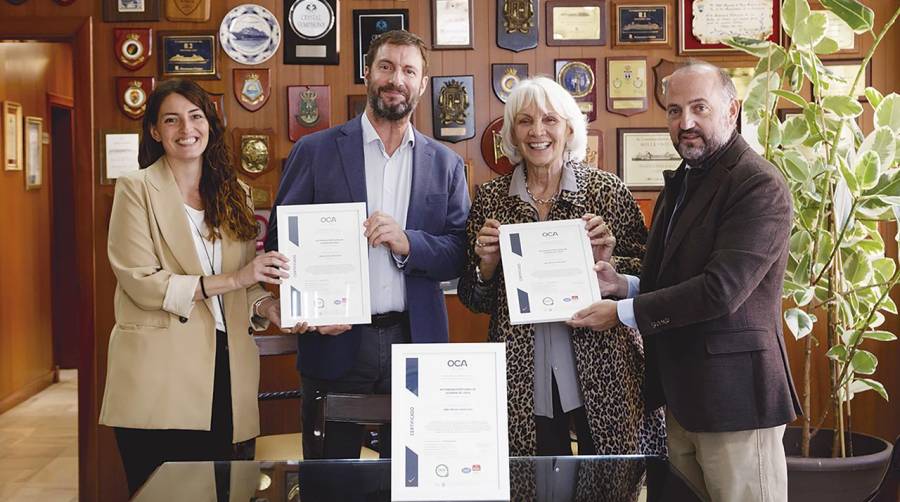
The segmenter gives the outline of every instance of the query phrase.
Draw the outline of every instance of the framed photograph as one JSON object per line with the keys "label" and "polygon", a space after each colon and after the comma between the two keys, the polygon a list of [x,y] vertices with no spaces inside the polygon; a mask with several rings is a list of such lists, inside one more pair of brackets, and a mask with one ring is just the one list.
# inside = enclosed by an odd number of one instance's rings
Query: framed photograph
{"label": "framed photograph", "polygon": [[617,57],[606,57],[607,101],[606,105],[608,112],[620,115],[629,116],[644,112],[648,107],[648,74],[646,57],[640,56],[615,56]]}
{"label": "framed photograph", "polygon": [[21,103],[6,101],[3,104],[3,134],[4,170],[9,171],[21,171],[23,168],[23,155],[24,157],[23,147],[22,110]]}
{"label": "framed photograph", "polygon": [[714,55],[737,54],[741,52],[725,45],[723,41],[731,37],[741,37],[762,40],[769,40],[781,46],[782,40],[780,18],[781,0],[678,0],[678,55]]}
{"label": "framed photograph", "polygon": [[347,120],[351,120],[364,112],[367,102],[367,95],[363,94],[351,94],[347,96]]}
{"label": "framed photograph", "polygon": [[[825,60],[823,63],[832,76],[828,79],[827,86],[822,86],[821,93],[821,97],[830,96],[834,96],[847,95],[851,93],[851,87],[863,60]],[[872,68],[870,64],[865,70],[852,93],[856,96],[859,101],[867,102],[867,98],[864,93],[865,88],[872,85]]]}
{"label": "framed photograph", "polygon": [[603,169],[604,151],[603,145],[604,141],[603,132],[595,129],[587,129],[587,143],[585,159],[583,161],[585,165],[592,168],[601,170]]}
{"label": "framed photograph", "polygon": [[671,20],[671,5],[661,2],[642,3],[629,0],[611,0],[612,32],[612,46],[617,47],[642,47],[655,48],[672,47]]}
{"label": "framed photograph", "polygon": [[136,131],[112,130],[101,130],[99,134],[100,147],[99,152],[101,170],[100,179],[100,185],[113,185],[116,179],[131,172],[135,172],[139,169],[138,156],[140,137],[140,132]]}
{"label": "framed photograph", "polygon": [[163,79],[175,77],[189,77],[199,79],[220,79],[219,71],[218,56],[219,51],[217,34],[210,32],[160,32],[159,49],[159,71]]}
{"label": "framed photograph", "polygon": [[340,38],[340,24],[338,20],[339,9],[338,0],[283,0],[282,20],[284,40],[283,64],[335,65],[339,64],[340,56],[339,42]]}
{"label": "framed photograph", "polygon": [[383,33],[393,30],[407,30],[409,25],[409,9],[364,9],[362,10],[353,10],[353,29],[355,74],[354,72],[354,83],[363,83],[365,58],[372,41]]}
{"label": "framed photograph", "polygon": [[664,186],[663,171],[677,169],[683,160],[674,147],[667,128],[618,128],[617,133],[617,173],[629,189],[636,190],[658,190]]}
{"label": "framed photograph", "polygon": [[24,130],[25,148],[25,186],[26,190],[33,190],[38,189],[42,186],[43,158],[43,119],[39,117],[34,117],[30,116],[25,118]]}
{"label": "framed photograph", "polygon": [[160,17],[160,4],[159,0],[103,0],[103,21],[108,22],[158,21]]}
{"label": "framed photograph", "polygon": [[547,0],[546,5],[546,45],[551,46],[599,46],[606,45],[606,9],[605,0]]}
{"label": "framed photograph", "polygon": [[432,32],[432,50],[459,49],[474,49],[474,39],[473,0],[432,0],[431,12]]}

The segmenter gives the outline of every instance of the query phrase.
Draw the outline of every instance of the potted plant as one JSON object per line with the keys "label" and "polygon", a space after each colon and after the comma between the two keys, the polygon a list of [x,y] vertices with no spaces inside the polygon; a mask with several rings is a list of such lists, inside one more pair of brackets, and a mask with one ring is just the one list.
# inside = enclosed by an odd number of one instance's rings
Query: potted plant
{"label": "potted plant", "polygon": [[[786,48],[768,41],[734,38],[727,43],[759,59],[742,108],[746,123],[756,128],[763,155],[783,172],[793,194],[794,214],[784,292],[790,306],[783,314],[788,330],[806,345],[800,392],[804,413],[799,451],[791,451],[791,437],[785,437],[787,452],[830,459],[788,458],[790,500],[863,500],[877,488],[891,454],[891,444],[874,437],[852,433],[852,398],[860,392],[874,391],[887,401],[889,392],[876,376],[877,357],[867,349],[871,344],[895,341],[897,336],[880,328],[886,312],[897,314],[897,306],[889,294],[900,279],[897,259],[886,255],[882,232],[884,223],[900,220],[900,95],[884,95],[870,86],[863,93],[874,111],[874,129],[865,136],[856,121],[865,110],[855,89],[875,51],[900,14],[900,6],[879,30],[874,25],[874,11],[855,0],[818,0],[856,33],[872,35],[873,42],[852,82],[847,82],[824,65],[818,56],[838,51],[838,42],[825,36],[828,19],[823,12],[811,12],[807,0],[784,0],[781,12],[782,27],[791,40]],[[812,416],[810,406],[810,368],[814,345],[826,344],[830,381],[828,403],[820,416]],[[810,469],[816,466],[832,471],[862,461],[875,464],[868,468],[850,467],[867,485],[854,494],[847,492],[848,478],[829,474],[806,485]],[[799,109],[793,116],[780,118],[776,112],[778,103]],[[821,428],[827,415],[834,418],[835,428],[832,432]],[[809,101],[800,92],[807,87],[812,90]],[[840,483],[837,488],[827,485],[828,477]],[[847,88],[845,94],[834,93],[835,88]],[[813,333],[815,324],[825,327]]]}

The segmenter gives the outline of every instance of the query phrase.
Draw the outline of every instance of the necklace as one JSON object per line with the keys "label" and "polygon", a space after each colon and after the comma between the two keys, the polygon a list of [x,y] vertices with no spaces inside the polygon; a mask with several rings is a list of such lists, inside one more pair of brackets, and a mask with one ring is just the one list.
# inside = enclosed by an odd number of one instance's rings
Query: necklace
{"label": "necklace", "polygon": [[[216,275],[215,264],[215,259],[216,255],[215,250],[215,243],[212,243],[212,252],[211,256],[207,246],[207,241],[204,237],[197,223],[191,215],[186,206],[185,211],[188,218],[200,239],[208,263],[211,271],[211,275]],[[215,295],[217,305],[218,305],[222,316],[223,326],[224,324],[224,307],[223,300],[221,295]]]}
{"label": "necklace", "polygon": [[526,192],[534,203],[545,205],[552,204],[556,202],[559,196],[559,191],[554,195],[546,199],[537,198],[531,191],[528,186],[527,179],[527,174],[526,170],[523,165],[523,176],[525,179],[525,188]]}

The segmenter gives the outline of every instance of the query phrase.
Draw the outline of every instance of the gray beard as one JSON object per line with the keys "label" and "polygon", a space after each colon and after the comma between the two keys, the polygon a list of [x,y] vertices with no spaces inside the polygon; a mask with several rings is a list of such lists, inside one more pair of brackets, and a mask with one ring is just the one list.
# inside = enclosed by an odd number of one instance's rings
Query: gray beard
{"label": "gray beard", "polygon": [[368,95],[368,99],[374,114],[379,118],[391,121],[398,121],[409,115],[414,108],[415,102],[409,101],[392,105],[388,105],[379,97],[377,93],[373,93]]}

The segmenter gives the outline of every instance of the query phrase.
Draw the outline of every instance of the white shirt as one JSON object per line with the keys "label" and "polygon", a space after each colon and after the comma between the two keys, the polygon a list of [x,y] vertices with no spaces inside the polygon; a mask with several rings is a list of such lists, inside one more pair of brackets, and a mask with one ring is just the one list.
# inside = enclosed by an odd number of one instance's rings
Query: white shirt
{"label": "white shirt", "polygon": [[[415,139],[412,126],[408,126],[401,144],[392,155],[388,155],[383,143],[364,112],[361,118],[367,197],[367,213],[370,217],[374,212],[379,211],[391,216],[401,227],[405,229],[411,189],[413,148],[415,143]],[[405,278],[401,269],[405,262],[405,257],[393,256],[388,247],[380,244],[377,248],[368,247],[371,302],[372,314],[406,311]]]}
{"label": "white shirt", "polygon": [[[221,238],[213,242],[206,238],[209,234],[205,219],[205,211],[195,209],[185,204],[184,206],[189,220],[189,224],[198,258],[205,275],[207,276],[221,273],[222,267],[222,249]],[[211,295],[210,299],[213,306],[213,312],[216,323],[216,330],[226,332],[221,306],[221,297]]]}

